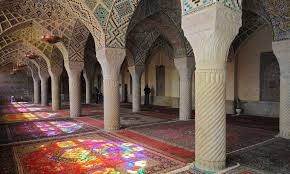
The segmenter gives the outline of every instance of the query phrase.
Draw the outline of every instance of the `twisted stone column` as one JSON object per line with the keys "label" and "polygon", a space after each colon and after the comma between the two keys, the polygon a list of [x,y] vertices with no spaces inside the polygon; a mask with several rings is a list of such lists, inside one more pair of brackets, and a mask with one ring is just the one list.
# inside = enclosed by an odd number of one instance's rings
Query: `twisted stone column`
{"label": "twisted stone column", "polygon": [[281,41],[273,42],[273,50],[278,60],[280,67],[280,114],[279,118],[280,120],[280,125],[279,127],[280,131],[279,136],[283,138],[290,139],[290,41],[288,40],[284,40],[286,41]]}
{"label": "twisted stone column", "polygon": [[142,74],[144,71],[144,66],[132,66],[128,68],[132,78],[132,82],[133,86],[132,91],[132,111],[135,112],[140,112],[141,108],[141,78]]}
{"label": "twisted stone column", "polygon": [[174,61],[176,67],[179,73],[180,81],[180,96],[179,115],[179,119],[182,120],[186,120],[191,119],[192,115],[192,79],[193,65],[194,67],[193,59],[195,58],[191,57],[193,58],[175,58]]}
{"label": "twisted stone column", "polygon": [[56,75],[52,75],[51,77],[51,81],[52,87],[51,85],[52,95],[52,110],[55,111],[59,110],[61,105],[60,98],[60,76]]}
{"label": "twisted stone column", "polygon": [[40,79],[39,78],[35,79],[37,78],[33,78],[34,86],[34,104],[40,104]]}
{"label": "twisted stone column", "polygon": [[118,130],[120,127],[120,114],[119,83],[119,79],[118,79],[120,71],[120,68],[125,57],[126,53],[125,49],[115,48],[103,48],[100,50],[96,51],[96,54],[97,58],[101,65],[103,73],[104,96],[104,129],[109,131],[114,130]]}
{"label": "twisted stone column", "polygon": [[195,165],[203,170],[218,171],[225,168],[226,160],[226,123],[225,100],[225,83],[226,61],[229,48],[236,35],[238,32],[241,25],[241,12],[232,10],[219,3],[213,5],[206,8],[195,14],[188,15],[183,17],[182,26],[186,36],[193,49],[195,56],[196,67],[195,76],[195,98],[195,108],[196,112],[195,121]]}
{"label": "twisted stone column", "polygon": [[80,79],[81,71],[82,71],[84,66],[83,63],[84,62],[70,62],[65,64],[68,73],[69,81],[69,92],[70,110],[70,117],[74,118],[75,117],[79,117],[81,114],[81,94],[80,83],[81,83]]}
{"label": "twisted stone column", "polygon": [[70,116],[73,117],[79,117],[81,113],[81,100],[80,83],[80,78],[81,72],[72,70],[69,74],[69,91],[70,109]]}
{"label": "twisted stone column", "polygon": [[42,77],[41,78],[41,105],[44,106],[48,106],[48,86],[47,81],[48,83],[48,78]]}

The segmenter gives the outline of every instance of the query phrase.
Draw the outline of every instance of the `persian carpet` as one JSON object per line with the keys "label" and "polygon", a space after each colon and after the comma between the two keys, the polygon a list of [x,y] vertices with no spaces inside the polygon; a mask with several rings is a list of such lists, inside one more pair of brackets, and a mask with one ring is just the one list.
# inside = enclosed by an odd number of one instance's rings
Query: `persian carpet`
{"label": "persian carpet", "polygon": [[6,130],[8,129],[8,125],[0,125],[0,144],[6,143],[7,142],[9,138],[8,134]]}
{"label": "persian carpet", "polygon": [[0,124],[7,123],[23,122],[30,121],[42,120],[55,119],[59,119],[66,118],[67,116],[59,114],[60,113],[44,112],[36,112],[34,113],[21,113],[9,114],[5,114],[0,116]]}
{"label": "persian carpet", "polygon": [[[224,173],[227,174],[267,174],[267,172],[263,171],[261,171],[254,169],[244,166],[240,166],[240,167],[234,169]],[[269,172],[268,174],[270,174]]]}
{"label": "persian carpet", "polygon": [[128,173],[149,174],[158,173],[162,174],[182,167],[186,165],[185,163],[159,153],[148,149],[138,144],[129,143],[104,133],[95,133],[97,134],[84,136],[43,143],[36,143],[27,145],[23,145],[14,147],[14,151],[17,167],[19,173],[28,174],[85,174],[89,173],[100,174],[107,173],[116,174],[118,173],[123,174]]}
{"label": "persian carpet", "polygon": [[233,161],[237,163],[240,163],[242,166],[257,170],[258,171],[263,171],[258,174],[262,173],[264,174],[268,173],[279,174],[289,174],[290,172],[290,140],[288,140],[280,138],[276,138],[268,142],[252,147],[251,148],[236,152],[233,153],[228,155],[228,160]]}
{"label": "persian carpet", "polygon": [[94,132],[98,130],[92,121],[89,122],[91,123],[86,123],[86,120],[78,120],[77,118],[75,119],[58,120],[52,121],[41,121],[31,122],[17,123],[5,125],[8,136],[6,139],[1,139],[0,143],[4,144],[8,144],[23,143],[29,141],[37,141],[44,138],[47,139],[53,139],[57,137],[58,138],[70,135],[75,135],[83,133]]}
{"label": "persian carpet", "polygon": [[138,114],[141,114],[145,116],[148,116],[156,118],[170,120],[174,120],[178,119],[178,115],[172,114],[168,114],[159,112],[149,111],[143,111]]}
{"label": "persian carpet", "polygon": [[[148,124],[157,123],[163,122],[168,120],[153,117],[145,116],[141,114],[137,113],[133,113],[125,114],[124,113],[120,115],[120,119],[122,127],[122,128],[126,128],[132,126],[144,125]],[[103,116],[99,117],[95,117],[97,118],[95,119],[102,120],[103,122],[104,118]]]}
{"label": "persian carpet", "polygon": [[243,115],[241,116],[228,116],[227,119],[227,123],[243,126],[262,129],[273,131],[278,131],[279,129],[279,118],[273,118],[257,116],[249,116]]}
{"label": "persian carpet", "polygon": [[[81,113],[81,117],[84,116],[94,116],[92,115],[97,116],[103,116],[103,111],[97,110],[98,109],[88,108],[82,108]],[[66,115],[68,116],[70,115],[70,111],[69,109],[67,110],[61,110],[56,112],[60,114],[62,115]]]}
{"label": "persian carpet", "polygon": [[[193,150],[195,143],[194,138],[195,132],[194,119],[189,121],[180,121],[168,123],[163,123],[156,125],[144,126],[136,128],[129,129],[136,133],[156,139],[188,150]],[[227,152],[235,151],[236,150],[256,144],[270,139],[274,137],[278,132],[260,129],[241,126],[236,125],[232,124],[227,124]]]}
{"label": "persian carpet", "polygon": [[86,108],[82,108],[81,113],[82,116],[87,116],[94,115],[103,116],[103,111],[101,110],[97,110],[96,108],[88,107]]}
{"label": "persian carpet", "polygon": [[1,147],[0,145],[0,173],[3,174],[15,174],[16,172],[16,167],[14,161],[13,152],[12,147],[8,146],[5,146]]}

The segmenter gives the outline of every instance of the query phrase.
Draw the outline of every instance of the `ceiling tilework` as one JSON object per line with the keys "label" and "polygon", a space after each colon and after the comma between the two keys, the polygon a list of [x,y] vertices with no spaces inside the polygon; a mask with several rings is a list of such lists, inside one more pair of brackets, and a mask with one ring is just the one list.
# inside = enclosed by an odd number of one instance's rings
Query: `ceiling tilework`
{"label": "ceiling tilework", "polygon": [[288,0],[267,0],[263,1],[265,9],[271,21],[274,32],[274,40],[276,41],[290,39],[290,1]]}
{"label": "ceiling tilework", "polygon": [[183,8],[183,14],[185,15],[194,12],[198,11],[216,3],[221,3],[225,5],[227,7],[237,10],[241,10],[241,0],[182,0]]}

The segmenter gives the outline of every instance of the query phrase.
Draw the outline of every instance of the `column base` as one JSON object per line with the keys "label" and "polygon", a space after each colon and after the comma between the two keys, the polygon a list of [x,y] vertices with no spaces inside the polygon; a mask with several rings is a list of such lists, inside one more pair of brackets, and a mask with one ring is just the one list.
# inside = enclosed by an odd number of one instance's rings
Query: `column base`
{"label": "column base", "polygon": [[197,159],[195,163],[195,165],[197,168],[202,170],[215,172],[220,171],[224,169],[225,169],[226,165],[226,162],[224,161],[210,161]]}
{"label": "column base", "polygon": [[137,113],[141,111],[141,109],[132,109],[133,114],[134,113]]}
{"label": "column base", "polygon": [[192,118],[183,117],[179,117],[179,120],[182,121],[186,121],[191,119]]}
{"label": "column base", "polygon": [[116,131],[120,130],[120,127],[116,127],[118,128],[104,128],[104,130],[109,132]]}
{"label": "column base", "polygon": [[287,139],[290,139],[290,130],[281,130],[279,134],[279,137]]}
{"label": "column base", "polygon": [[80,117],[80,114],[70,114],[70,117],[73,118]]}

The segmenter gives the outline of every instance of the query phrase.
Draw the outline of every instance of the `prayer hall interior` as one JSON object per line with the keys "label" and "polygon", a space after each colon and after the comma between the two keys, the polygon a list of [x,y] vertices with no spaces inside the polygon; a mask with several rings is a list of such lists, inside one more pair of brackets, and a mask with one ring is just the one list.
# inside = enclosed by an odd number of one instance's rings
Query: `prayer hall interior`
{"label": "prayer hall interior", "polygon": [[290,174],[290,0],[0,0],[0,174]]}

